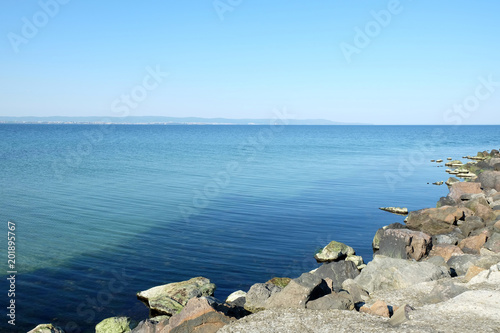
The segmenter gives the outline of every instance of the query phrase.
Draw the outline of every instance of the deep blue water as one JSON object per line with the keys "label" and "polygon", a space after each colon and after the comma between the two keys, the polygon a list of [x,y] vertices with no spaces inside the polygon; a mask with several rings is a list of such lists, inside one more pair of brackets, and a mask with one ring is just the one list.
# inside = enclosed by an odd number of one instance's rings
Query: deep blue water
{"label": "deep blue water", "polygon": [[[16,305],[17,325],[13,330],[4,314],[0,326],[1,332],[25,332],[40,323],[55,323],[70,331],[92,331],[95,324],[104,318],[116,315],[126,315],[139,319],[147,318],[147,308],[135,298],[135,292],[159,285],[205,275],[217,285],[216,297],[223,299],[231,292],[277,276],[295,277],[318,266],[313,259],[315,251],[332,240],[348,243],[368,262],[372,257],[371,240],[377,228],[404,219],[377,209],[382,206],[404,206],[412,210],[433,206],[448,189],[426,184],[447,179],[448,175],[430,159],[458,158],[485,149],[498,148],[500,126],[289,126],[278,128],[267,126],[181,126],[17,125],[0,125],[0,221],[6,236],[8,220],[16,221],[17,255]],[[1,237],[2,275],[7,271],[7,237]],[[8,286],[4,278],[1,302],[6,307]],[[77,329],[71,330],[72,322],[79,324]]]}

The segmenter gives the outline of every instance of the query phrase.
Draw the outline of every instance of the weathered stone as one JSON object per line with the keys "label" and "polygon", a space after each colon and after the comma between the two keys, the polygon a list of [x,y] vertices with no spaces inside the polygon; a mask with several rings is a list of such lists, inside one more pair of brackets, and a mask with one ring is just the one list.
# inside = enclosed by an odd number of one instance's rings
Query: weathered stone
{"label": "weathered stone", "polygon": [[447,265],[452,269],[452,276],[455,275],[459,276],[464,275],[465,275],[470,266],[474,265],[478,260],[480,256],[468,254],[463,254],[465,255],[457,256],[453,256],[447,261]]}
{"label": "weathered stone", "polygon": [[471,234],[471,232],[477,229],[483,228],[486,225],[484,221],[481,217],[477,216],[470,216],[465,219],[465,220],[459,227],[459,228],[464,236],[467,237]]}
{"label": "weathered stone", "polygon": [[434,235],[448,233],[452,231],[457,223],[457,221],[473,214],[473,212],[466,208],[460,207],[443,206],[439,208],[432,208],[415,211],[411,211],[406,222],[408,228],[415,230],[419,230],[430,235]]}
{"label": "weathered stone", "polygon": [[481,188],[479,183],[469,182],[459,182],[451,185],[450,189],[450,193],[449,196],[457,202],[461,201],[460,200],[460,197],[464,194],[474,194],[481,193]]}
{"label": "weathered stone", "polygon": [[432,242],[433,246],[438,245],[457,245],[460,240],[464,238],[459,228],[458,231],[453,231],[450,233],[446,234],[436,235],[432,237]]}
{"label": "weathered stone", "polygon": [[[437,208],[439,208],[445,206],[454,206],[457,204],[455,200],[448,196],[444,197],[441,197],[439,201],[437,202],[436,207]],[[450,180],[448,180],[447,185],[449,181]],[[450,179],[452,179],[451,177]],[[454,177],[453,179],[455,179]]]}
{"label": "weathered stone", "polygon": [[363,290],[353,279],[346,279],[342,284],[342,288],[340,289],[346,290],[352,298],[354,304],[360,303],[362,302],[366,302],[370,297],[367,291]]}
{"label": "weathered stone", "polygon": [[480,249],[486,242],[487,238],[485,234],[480,234],[482,235],[472,236],[467,238],[461,241],[458,245],[459,248],[466,253],[469,253],[478,254]]}
{"label": "weathered stone", "polygon": [[197,277],[186,281],[168,284],[151,288],[151,289],[137,293],[138,299],[144,302],[150,309],[153,316],[159,314],[172,315],[180,312],[190,299],[196,297],[209,296],[213,296],[216,287],[209,279],[202,277]]}
{"label": "weathered stone", "polygon": [[404,207],[403,208],[399,207],[381,207],[378,209],[385,211],[395,214],[400,215],[407,215],[408,213],[408,209]]}
{"label": "weathered stone", "polygon": [[226,303],[237,306],[244,307],[246,300],[247,293],[241,290],[239,290],[230,294],[226,299]]}
{"label": "weathered stone", "polygon": [[129,332],[131,333],[158,333],[162,332],[164,328],[168,325],[170,317],[171,316],[158,316],[153,318],[144,320],[139,323],[136,328]]}
{"label": "weathered stone", "polygon": [[483,188],[491,188],[500,191],[500,171],[484,171],[484,172],[480,174],[478,180]]}
{"label": "weathered stone", "polygon": [[384,301],[378,300],[373,305],[369,307],[365,305],[361,309],[360,307],[360,312],[378,316],[390,318],[390,314],[389,309],[387,305]]}
{"label": "weathered stone", "polygon": [[379,249],[380,238],[386,229],[404,229],[405,227],[403,224],[399,223],[394,223],[389,225],[388,225],[381,228],[376,231],[378,232],[376,232],[372,242],[372,246],[374,250]]}
{"label": "weathered stone", "polygon": [[461,285],[456,285],[453,281],[449,280],[442,283],[437,284],[434,288],[421,299],[422,304],[434,304],[446,301],[455,297],[459,295],[468,290],[467,288]]}
{"label": "weathered stone", "polygon": [[281,292],[273,294],[266,302],[266,308],[305,308],[308,301],[316,299],[328,294],[331,293],[331,289],[327,285],[319,276],[308,273],[303,273],[300,277],[292,280]]}
{"label": "weathered stone", "polygon": [[485,199],[484,202],[487,204],[481,204],[480,200],[471,200],[464,205],[475,213],[474,214],[474,215],[480,217],[486,222],[495,220],[496,216],[491,208],[487,203]]}
{"label": "weathered stone", "polygon": [[307,302],[306,307],[307,309],[316,310],[335,310],[333,309],[342,310],[354,310],[354,303],[350,297],[344,293],[332,293],[311,301]]}
{"label": "weathered stone", "polygon": [[412,259],[419,260],[428,253],[432,245],[431,236],[428,235],[422,232],[414,231],[407,229],[386,229],[381,236],[378,254],[393,258],[404,259]]}
{"label": "weathered stone", "polygon": [[484,245],[485,248],[496,253],[500,253],[500,233],[494,233],[488,240]]}
{"label": "weathered stone", "polygon": [[453,245],[434,245],[431,250],[429,254],[429,257],[439,256],[443,258],[447,262],[452,256],[456,255],[460,255],[464,254],[462,250],[457,246]]}
{"label": "weathered stone", "polygon": [[470,285],[481,284],[491,284],[496,286],[500,285],[500,261],[499,263],[492,265],[487,269],[478,273],[476,276],[472,277],[468,284]]}
{"label": "weathered stone", "polygon": [[355,264],[358,269],[361,267],[365,266],[364,263],[362,256],[353,255],[346,257],[345,261],[351,261]]}
{"label": "weathered stone", "polygon": [[230,315],[231,309],[228,305],[219,303],[217,300],[212,297],[203,297],[199,298],[191,298],[180,313],[174,315],[170,320],[168,325],[164,330],[165,332],[172,333],[214,333],[224,326],[230,323],[236,319]]}
{"label": "weathered stone", "polygon": [[246,297],[246,301],[244,307],[247,310],[251,312],[255,312],[263,310],[266,306],[266,302],[270,297],[276,293],[280,292],[283,289],[271,283],[257,283],[252,286],[248,292]]}
{"label": "weathered stone", "polygon": [[468,282],[474,277],[480,273],[481,272],[487,270],[484,268],[473,265],[468,268],[468,269],[465,276],[465,280]]}
{"label": "weathered stone", "polygon": [[130,318],[126,317],[113,317],[105,319],[96,325],[95,330],[96,333],[122,333],[129,332],[138,325],[135,323],[131,322]]}
{"label": "weathered stone", "polygon": [[40,324],[33,329],[28,332],[29,333],[64,333],[64,331],[62,328],[55,326],[51,324]]}
{"label": "weathered stone", "polygon": [[354,279],[357,284],[362,288],[370,293],[383,289],[400,289],[422,282],[434,280],[449,276],[449,274],[445,269],[426,262],[417,262],[405,260],[390,258],[377,255],[361,272],[359,276]]}
{"label": "weathered stone", "polygon": [[353,279],[359,275],[359,271],[356,266],[354,262],[350,261],[341,261],[337,262],[333,262],[324,264],[317,269],[314,273],[314,275],[322,279],[328,278],[332,280],[333,289],[337,290],[341,288],[343,282],[348,279]]}
{"label": "weathered stone", "polygon": [[265,283],[270,283],[275,285],[281,288],[282,288],[286,287],[291,280],[291,278],[283,278],[275,277]]}
{"label": "weathered stone", "polygon": [[350,255],[354,255],[355,253],[353,248],[342,243],[335,241],[331,241],[330,243],[317,253],[314,257],[319,262],[330,262],[340,260],[345,258]]}
{"label": "weathered stone", "polygon": [[401,306],[395,311],[393,315],[389,321],[390,326],[397,326],[409,320],[409,312],[410,314],[412,310],[413,312],[413,308],[407,304]]}
{"label": "weathered stone", "polygon": [[500,233],[500,221],[497,221],[493,226],[495,232]]}

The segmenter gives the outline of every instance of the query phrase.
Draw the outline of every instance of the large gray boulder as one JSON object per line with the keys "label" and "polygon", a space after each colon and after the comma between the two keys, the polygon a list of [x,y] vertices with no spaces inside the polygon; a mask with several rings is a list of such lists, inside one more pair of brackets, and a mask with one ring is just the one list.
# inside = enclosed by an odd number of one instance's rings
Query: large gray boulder
{"label": "large gray boulder", "polygon": [[496,253],[500,253],[500,233],[495,232],[491,237],[490,237],[484,245],[485,248]]}
{"label": "large gray boulder", "polygon": [[483,188],[494,189],[497,191],[500,191],[500,171],[486,171],[482,173],[479,176],[478,180]]}
{"label": "large gray boulder", "polygon": [[359,271],[355,263],[351,261],[338,261],[324,264],[317,269],[313,274],[318,277],[322,279],[327,279],[327,278],[332,280],[332,288],[336,290],[340,289],[344,281],[348,279],[353,279],[359,275]]}
{"label": "large gray boulder", "polygon": [[298,278],[292,280],[281,292],[273,294],[266,302],[266,308],[305,308],[308,301],[317,299],[332,292],[331,290],[323,279],[310,273],[304,273]]}
{"label": "large gray boulder", "polygon": [[379,250],[377,254],[399,259],[412,259],[419,260],[423,257],[428,254],[432,246],[432,240],[431,236],[422,232],[409,230],[410,229],[385,229],[380,239]]}
{"label": "large gray boulder", "polygon": [[215,284],[211,283],[209,279],[202,277],[197,277],[186,281],[168,284],[151,288],[151,289],[137,293],[138,299],[144,302],[150,309],[152,316],[159,315],[173,315],[180,312],[190,299],[196,297],[209,296],[213,296],[214,292],[216,288]]}
{"label": "large gray boulder", "polygon": [[276,293],[280,292],[283,289],[271,283],[258,283],[253,285],[252,285],[250,289],[246,295],[246,299],[244,307],[247,311],[253,312],[257,312],[262,310],[266,308],[266,302],[270,297]]}
{"label": "large gray boulder", "polygon": [[354,303],[352,297],[346,292],[341,292],[339,293],[334,293],[326,295],[318,299],[310,301],[306,304],[307,309],[316,310],[354,310]]}
{"label": "large gray boulder", "polygon": [[426,262],[418,262],[391,258],[377,255],[362,271],[360,275],[353,280],[369,293],[383,289],[401,289],[422,282],[431,281],[450,276],[448,271],[442,267],[437,266]]}
{"label": "large gray boulder", "polygon": [[372,247],[374,250],[378,250],[379,249],[380,241],[381,238],[384,233],[385,230],[390,229],[404,229],[405,227],[403,224],[399,223],[395,223],[388,225],[378,229],[374,236],[372,243]]}

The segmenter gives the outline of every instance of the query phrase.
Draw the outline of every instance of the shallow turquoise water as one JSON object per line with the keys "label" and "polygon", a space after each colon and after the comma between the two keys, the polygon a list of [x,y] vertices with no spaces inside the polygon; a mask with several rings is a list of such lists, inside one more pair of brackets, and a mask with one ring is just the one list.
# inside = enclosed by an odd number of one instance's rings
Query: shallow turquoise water
{"label": "shallow turquoise water", "polygon": [[[11,220],[17,223],[17,275],[18,331],[23,332],[42,322],[54,322],[64,327],[76,321],[79,330],[88,331],[101,319],[119,314],[140,318],[147,316],[147,308],[134,298],[136,292],[156,285],[188,279],[194,276],[206,276],[219,286],[215,296],[223,299],[231,292],[277,276],[295,277],[317,266],[313,258],[314,251],[334,239],[352,245],[367,261],[371,258],[371,240],[377,228],[403,219],[378,210],[382,206],[404,206],[412,210],[432,206],[448,189],[426,184],[447,179],[447,174],[429,159],[457,158],[486,149],[498,148],[499,126],[440,127],[436,126],[287,126],[278,130],[269,126],[118,126],[110,128],[96,125],[0,125],[0,201],[0,218],[7,232],[6,221]],[[6,257],[6,238],[1,238],[1,252]],[[118,278],[120,288],[109,288],[112,280]],[[0,325],[3,332],[10,329],[3,320]]]}

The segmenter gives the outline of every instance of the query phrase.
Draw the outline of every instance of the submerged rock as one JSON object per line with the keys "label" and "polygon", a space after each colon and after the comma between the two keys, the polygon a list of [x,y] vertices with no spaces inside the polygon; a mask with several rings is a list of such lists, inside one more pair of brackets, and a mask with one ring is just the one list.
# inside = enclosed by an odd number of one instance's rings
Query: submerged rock
{"label": "submerged rock", "polygon": [[138,299],[144,302],[150,309],[153,316],[160,314],[163,315],[173,315],[180,312],[190,299],[195,297],[212,296],[216,288],[215,284],[211,283],[209,279],[202,277],[197,277],[186,281],[168,284],[151,288],[151,289],[137,293]]}

